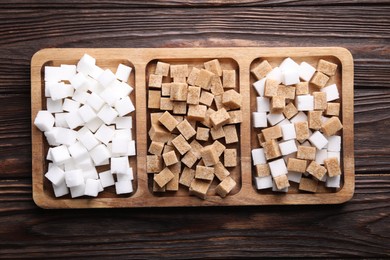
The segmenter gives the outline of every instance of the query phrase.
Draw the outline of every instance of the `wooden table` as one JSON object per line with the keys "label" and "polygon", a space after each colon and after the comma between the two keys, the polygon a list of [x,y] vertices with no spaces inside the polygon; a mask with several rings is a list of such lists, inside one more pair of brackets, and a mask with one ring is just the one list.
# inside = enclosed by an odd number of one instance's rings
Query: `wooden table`
{"label": "wooden table", "polygon": [[[39,1],[14,0],[0,4],[0,235],[0,257],[73,257],[92,256],[103,258],[119,256],[141,258],[161,257],[170,258],[289,256],[358,257],[389,256],[390,232],[390,101],[390,2],[386,1],[297,1],[222,1],[126,1],[120,0],[109,3],[98,1]],[[355,64],[355,144],[356,190],[352,201],[342,205],[316,206],[290,206],[122,209],[77,210],[44,210],[37,207],[32,200],[31,180],[30,87],[30,61],[33,54],[40,49],[50,47],[127,47],[218,47],[223,46],[285,46],[339,46],[347,48],[353,53]]]}

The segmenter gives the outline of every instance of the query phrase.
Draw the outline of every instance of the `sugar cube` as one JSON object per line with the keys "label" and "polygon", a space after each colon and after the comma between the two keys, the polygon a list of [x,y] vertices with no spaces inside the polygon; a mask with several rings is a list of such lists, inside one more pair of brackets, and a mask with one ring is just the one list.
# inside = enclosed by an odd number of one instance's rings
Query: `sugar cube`
{"label": "sugar cube", "polygon": [[265,77],[270,71],[271,73],[272,67],[267,60],[263,60],[263,61],[251,70],[251,72],[257,79],[261,79]]}
{"label": "sugar cube", "polygon": [[65,181],[68,188],[69,186],[69,188],[78,186],[84,184],[84,180],[82,170],[79,169],[75,170],[65,171]]}
{"label": "sugar cube", "polygon": [[42,110],[38,112],[36,118],[35,116],[34,125],[36,126],[42,131],[48,131],[52,129],[55,120],[53,116],[50,112],[43,110]]}
{"label": "sugar cube", "polygon": [[52,165],[52,167],[50,167],[48,171],[45,175],[45,177],[53,183],[53,185],[59,185],[64,181],[65,177],[65,172],[60,168],[56,165]]}
{"label": "sugar cube", "polygon": [[288,173],[286,165],[284,160],[282,159],[279,159],[269,162],[269,166],[270,168],[271,174],[274,178],[281,175],[286,174]]}
{"label": "sugar cube", "polygon": [[255,183],[256,187],[258,190],[272,188],[272,183],[273,183],[271,174],[270,176],[260,177],[255,177]]}
{"label": "sugar cube", "polygon": [[279,143],[279,147],[282,155],[287,155],[292,153],[297,152],[297,147],[295,141],[296,140],[290,140],[288,141],[287,141]]}
{"label": "sugar cube", "polygon": [[256,148],[258,149],[254,149],[251,151],[253,164],[254,166],[258,164],[265,164],[266,162],[264,151],[264,149],[262,148]]}
{"label": "sugar cube", "polygon": [[133,188],[132,183],[129,179],[129,181],[119,181],[115,183],[116,194],[126,194],[131,193],[133,192]]}
{"label": "sugar cube", "polygon": [[306,62],[302,62],[299,67],[299,77],[305,81],[310,81],[310,80],[314,74],[316,70],[315,68]]}
{"label": "sugar cube", "polygon": [[132,70],[132,68],[123,64],[119,64],[117,68],[116,75],[115,73],[116,78],[124,82],[127,82],[129,78],[130,74]]}
{"label": "sugar cube", "polygon": [[339,99],[339,94],[338,89],[336,84],[331,84],[333,85],[330,85],[321,89],[321,93],[322,92],[326,93],[326,98],[327,102],[333,101]]}
{"label": "sugar cube", "polygon": [[89,179],[86,180],[84,195],[90,196],[93,197],[97,197],[98,193],[99,193],[99,189],[100,185],[101,185],[99,180]]}
{"label": "sugar cube", "polygon": [[71,158],[68,149],[65,145],[60,145],[62,146],[52,147],[51,152],[51,156],[55,164],[60,165],[64,163]]}
{"label": "sugar cube", "polygon": [[115,183],[113,176],[111,172],[112,171],[105,171],[100,173],[99,172],[99,177],[101,184],[103,187],[104,188],[114,185]]}
{"label": "sugar cube", "polygon": [[328,142],[328,141],[322,133],[318,131],[316,131],[309,137],[309,141],[319,150],[320,150],[325,147]]}

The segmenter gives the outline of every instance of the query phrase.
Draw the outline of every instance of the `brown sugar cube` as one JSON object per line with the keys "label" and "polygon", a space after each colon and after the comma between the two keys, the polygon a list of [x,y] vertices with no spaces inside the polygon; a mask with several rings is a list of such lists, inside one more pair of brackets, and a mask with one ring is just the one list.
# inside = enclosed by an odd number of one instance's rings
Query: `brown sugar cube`
{"label": "brown sugar cube", "polygon": [[161,75],[167,77],[169,73],[170,64],[159,61],[158,60],[156,67],[155,74],[157,75]]}
{"label": "brown sugar cube", "polygon": [[232,89],[223,93],[222,98],[222,104],[226,107],[232,109],[238,109],[241,107],[242,103],[242,98],[241,94],[236,91]]}
{"label": "brown sugar cube", "polygon": [[186,114],[187,110],[187,103],[184,101],[177,101],[173,102],[173,113],[176,114]]}
{"label": "brown sugar cube", "polygon": [[195,173],[195,177],[196,179],[207,180],[212,181],[214,178],[214,167],[201,166],[197,165],[196,168]]}
{"label": "brown sugar cube", "polygon": [[184,137],[187,141],[188,140],[196,134],[196,132],[195,130],[185,118],[182,122],[181,122],[176,126],[179,131]]}
{"label": "brown sugar cube", "polygon": [[257,80],[259,80],[265,77],[272,69],[272,67],[267,60],[263,60],[262,62],[251,70],[251,73],[255,76]]}
{"label": "brown sugar cube", "polygon": [[149,79],[149,81],[148,86],[150,87],[161,88],[162,80],[162,75],[160,75],[150,74]]}
{"label": "brown sugar cube", "polygon": [[159,122],[163,125],[171,132],[173,131],[178,124],[179,122],[167,111],[159,118]]}
{"label": "brown sugar cube", "polygon": [[318,180],[322,180],[325,175],[327,171],[325,167],[322,166],[314,161],[312,161],[307,168],[306,171],[313,176]]}
{"label": "brown sugar cube", "polygon": [[227,167],[233,167],[237,166],[237,150],[235,149],[225,149],[224,154],[224,166]]}
{"label": "brown sugar cube", "polygon": [[331,136],[337,133],[337,131],[341,130],[343,127],[338,117],[333,116],[323,124],[321,129],[324,134],[328,136]]}
{"label": "brown sugar cube", "polygon": [[236,82],[236,74],[235,70],[223,70],[222,72],[223,84],[223,88],[228,88],[226,89],[235,88]]}
{"label": "brown sugar cube", "polygon": [[298,141],[302,143],[304,141],[309,138],[310,133],[309,132],[308,122],[306,121],[301,121],[303,122],[298,122],[294,123],[294,125],[296,133],[296,138]]}
{"label": "brown sugar cube", "polygon": [[174,178],[174,174],[166,167],[159,173],[155,175],[154,176],[153,180],[157,183],[159,187],[164,187],[168,182]]}
{"label": "brown sugar cube", "polygon": [[184,137],[182,136],[184,135],[178,135],[174,140],[173,138],[172,143],[177,150],[178,150],[181,155],[183,155],[191,149],[191,147]]}
{"label": "brown sugar cube", "polygon": [[323,88],[325,86],[329,79],[329,77],[322,73],[318,71],[316,71],[310,82],[314,85],[318,87],[319,88]]}
{"label": "brown sugar cube", "polygon": [[179,123],[183,121],[184,121],[184,116],[176,115],[172,115],[178,122]]}
{"label": "brown sugar cube", "polygon": [[215,190],[217,194],[223,198],[227,196],[236,185],[236,183],[231,177],[227,177],[217,186]]}
{"label": "brown sugar cube", "polygon": [[176,101],[186,101],[187,99],[188,88],[186,83],[171,83],[170,92],[170,96],[171,100]]}
{"label": "brown sugar cube", "polygon": [[225,132],[224,132],[222,127],[212,127],[210,130],[211,135],[213,140],[215,140],[225,137]]}
{"label": "brown sugar cube", "polygon": [[227,125],[223,127],[224,137],[225,135],[225,140],[226,144],[228,144],[235,143],[239,141],[238,138],[236,127],[237,126],[231,125]]}
{"label": "brown sugar cube", "polygon": [[160,105],[161,91],[148,90],[148,108],[151,109],[159,109],[160,107]]}
{"label": "brown sugar cube", "polygon": [[282,113],[284,111],[285,107],[285,98],[282,96],[275,96],[271,98],[271,106],[270,106],[272,114],[273,113]]}
{"label": "brown sugar cube", "polygon": [[288,158],[287,168],[288,170],[289,171],[301,173],[305,173],[306,171],[307,166],[307,162],[308,161],[294,158]]}
{"label": "brown sugar cube", "polygon": [[172,146],[174,145],[167,145],[169,144],[165,145],[163,150],[163,154],[167,153],[171,151],[175,151],[174,147]]}
{"label": "brown sugar cube", "polygon": [[182,159],[181,161],[188,167],[190,167],[190,168],[196,163],[197,159],[196,155],[193,152],[189,151],[188,151]]}
{"label": "brown sugar cube", "polygon": [[178,191],[179,187],[179,182],[180,170],[178,171],[173,171],[171,170],[174,176],[165,186],[166,187],[166,191]]}
{"label": "brown sugar cube", "polygon": [[214,59],[209,61],[208,61],[204,63],[204,66],[206,70],[210,71],[214,74],[220,76],[222,76],[222,70],[218,59]]}
{"label": "brown sugar cube", "polygon": [[271,79],[267,79],[265,82],[264,92],[264,96],[269,98],[275,96],[277,96],[277,94],[279,86],[279,82],[276,80]]}
{"label": "brown sugar cube", "polygon": [[219,160],[219,155],[218,155],[216,150],[213,145],[209,145],[204,147],[200,150],[201,156],[206,167],[207,166],[212,166],[216,164]]}
{"label": "brown sugar cube", "polygon": [[309,86],[308,82],[304,81],[306,82],[300,82],[295,85],[296,89],[296,95],[305,95],[309,94]]}
{"label": "brown sugar cube", "polygon": [[264,135],[262,133],[258,133],[260,134],[257,134],[258,141],[260,146],[262,146],[263,143],[265,143]]}
{"label": "brown sugar cube", "polygon": [[275,126],[263,129],[262,132],[263,136],[266,142],[272,139],[277,139],[283,136],[282,135],[281,127],[278,125]]}
{"label": "brown sugar cube", "polygon": [[160,102],[160,108],[161,110],[165,110],[172,111],[173,109],[173,101],[169,98],[165,97],[161,97]]}
{"label": "brown sugar cube", "polygon": [[191,71],[187,79],[187,83],[190,85],[195,85],[196,80],[200,72],[200,69],[196,68],[197,67],[192,67]]}
{"label": "brown sugar cube", "polygon": [[220,108],[225,108],[225,109],[227,108],[223,105],[222,100],[222,95],[219,95],[214,97],[214,101],[216,105],[217,110],[222,109]]}
{"label": "brown sugar cube", "polygon": [[315,160],[316,152],[316,148],[314,147],[308,146],[304,146],[300,145],[299,147],[298,145],[297,157],[298,159],[309,160]]}
{"label": "brown sugar cube", "polygon": [[321,72],[329,76],[332,76],[336,74],[337,66],[338,65],[324,60],[322,59],[320,59],[317,65],[317,71]]}
{"label": "brown sugar cube", "polygon": [[202,121],[205,117],[207,109],[207,106],[203,105],[189,105],[188,107],[188,111],[187,116],[188,120],[198,121]]}
{"label": "brown sugar cube", "polygon": [[325,111],[325,115],[332,116],[339,116],[340,108],[340,103],[327,103],[327,107]]}
{"label": "brown sugar cube", "polygon": [[196,139],[202,141],[207,141],[209,138],[210,133],[210,129],[208,128],[199,127],[197,128]]}
{"label": "brown sugar cube", "polygon": [[178,159],[176,155],[175,151],[171,150],[173,151],[166,152],[168,153],[163,153],[163,159],[166,166],[169,166],[174,164],[178,162]]}
{"label": "brown sugar cube", "polygon": [[214,148],[216,152],[218,157],[221,156],[221,155],[224,151],[226,148],[222,143],[217,140],[216,139],[212,145]]}
{"label": "brown sugar cube", "polygon": [[188,87],[187,98],[187,104],[190,104],[195,105],[199,104],[200,98],[201,89],[200,87],[190,86]]}
{"label": "brown sugar cube", "polygon": [[181,78],[185,77],[184,78],[188,76],[188,65],[186,64],[181,64],[177,65],[170,65],[170,77],[173,78]]}
{"label": "brown sugar cube", "polygon": [[162,83],[161,86],[161,96],[168,97],[170,97],[170,89],[171,83]]}
{"label": "brown sugar cube", "polygon": [[201,157],[201,151],[203,147],[201,144],[194,139],[190,144],[191,147],[191,151],[196,155],[197,159],[200,159]]}
{"label": "brown sugar cube", "polygon": [[285,99],[289,99],[291,100],[295,99],[295,96],[296,88],[291,86],[279,85],[277,91],[277,96],[281,96],[285,98]]}
{"label": "brown sugar cube", "polygon": [[164,147],[164,143],[162,142],[160,142],[152,141],[149,147],[148,152],[155,155],[161,155]]}
{"label": "brown sugar cube", "polygon": [[210,115],[210,120],[212,124],[214,127],[218,127],[223,125],[229,121],[230,117],[226,110],[227,109],[222,108]]}
{"label": "brown sugar cube", "polygon": [[164,142],[164,143],[168,141],[171,137],[171,134],[167,129],[162,126],[158,124],[152,124],[150,129],[148,133],[151,140],[153,141]]}
{"label": "brown sugar cube", "polygon": [[[159,186],[154,180],[153,182],[153,192],[164,192],[166,191],[166,187],[165,186],[163,187],[159,187]],[[158,174],[154,174],[154,178],[156,175]]]}
{"label": "brown sugar cube", "polygon": [[341,175],[341,171],[339,162],[337,157],[331,157],[324,160],[324,162],[325,166],[328,171],[328,173],[329,177],[333,177],[336,176]]}
{"label": "brown sugar cube", "polygon": [[225,179],[226,177],[230,175],[230,173],[220,161],[218,163],[214,165],[214,173],[217,178],[221,181]]}
{"label": "brown sugar cube", "polygon": [[281,175],[280,175],[273,178],[276,186],[277,188],[277,189],[281,190],[289,187],[290,186],[287,175],[285,174]]}
{"label": "brown sugar cube", "polygon": [[201,122],[200,120],[201,125],[202,123],[203,125],[208,127],[211,128],[212,126],[210,118],[210,115],[216,112],[216,111],[210,108],[208,108],[206,112],[205,117]]}
{"label": "brown sugar cube", "polygon": [[314,102],[314,109],[317,110],[325,110],[327,107],[327,101],[326,92],[313,92]]}
{"label": "brown sugar cube", "polygon": [[206,197],[207,192],[212,182],[198,179],[194,179],[191,183],[189,189],[189,193],[192,195],[194,195],[202,199],[205,199]]}
{"label": "brown sugar cube", "polygon": [[212,103],[214,99],[214,95],[211,93],[207,91],[202,90],[201,95],[199,101],[200,103],[205,105],[207,106],[211,106]]}
{"label": "brown sugar cube", "polygon": [[270,175],[271,173],[270,174],[270,169],[268,164],[257,164],[256,167],[256,177],[265,177]]}
{"label": "brown sugar cube", "polygon": [[176,83],[186,83],[186,77],[175,77],[174,79],[173,77],[173,82]]}
{"label": "brown sugar cube", "polygon": [[264,144],[263,142],[264,152],[265,156],[267,160],[270,160],[281,156],[282,155],[279,147],[278,142],[273,139],[272,139],[268,141],[267,140]]}
{"label": "brown sugar cube", "polygon": [[159,124],[161,123],[157,120],[163,115],[163,112],[156,112],[154,113],[150,113],[150,120],[152,125],[155,124],[161,125]]}
{"label": "brown sugar cube", "polygon": [[310,192],[314,192],[313,193],[317,191],[318,181],[314,179],[306,178],[302,178],[299,185],[299,190]]}
{"label": "brown sugar cube", "polygon": [[183,185],[183,186],[190,187],[191,182],[194,180],[195,176],[195,170],[192,169],[185,166],[180,177],[179,182],[179,183]]}
{"label": "brown sugar cube", "polygon": [[213,75],[212,80],[211,78],[211,83],[210,90],[213,95],[222,95],[224,91],[224,86],[223,88],[222,82],[220,77],[216,75]]}
{"label": "brown sugar cube", "polygon": [[213,73],[207,70],[203,69],[201,69],[197,78],[194,85],[206,90],[210,90],[210,84],[211,80],[214,75]]}
{"label": "brown sugar cube", "polygon": [[171,136],[169,140],[167,141],[166,145],[168,145],[172,146],[172,142],[171,141],[178,136],[175,134],[171,134]]}
{"label": "brown sugar cube", "polygon": [[285,107],[283,111],[283,113],[287,119],[290,119],[298,113],[298,111],[294,104],[292,103],[294,102],[289,102],[291,103],[288,103]]}
{"label": "brown sugar cube", "polygon": [[321,129],[322,121],[322,111],[308,111],[308,125],[310,129],[318,130]]}
{"label": "brown sugar cube", "polygon": [[156,173],[161,171],[162,169],[162,165],[163,165],[162,161],[162,157],[161,156],[153,155],[147,155],[147,170],[146,168],[147,173]]}
{"label": "brown sugar cube", "polygon": [[230,118],[228,122],[228,124],[237,124],[242,123],[242,111],[240,110],[234,110],[232,111],[228,111],[228,113],[230,117]]}

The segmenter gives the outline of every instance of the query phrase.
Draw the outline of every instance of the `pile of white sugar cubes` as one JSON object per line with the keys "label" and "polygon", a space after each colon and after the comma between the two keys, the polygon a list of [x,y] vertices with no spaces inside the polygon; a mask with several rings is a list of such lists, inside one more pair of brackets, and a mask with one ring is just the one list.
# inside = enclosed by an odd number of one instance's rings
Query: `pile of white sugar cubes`
{"label": "pile of white sugar cubes", "polygon": [[[127,83],[133,68],[123,64],[119,64],[115,74],[109,69],[103,69],[96,65],[96,59],[85,53],[76,65],[45,66],[44,70],[46,109],[38,112],[34,121],[35,126],[43,132],[50,147],[48,150],[46,159],[50,161],[45,177],[52,183],[54,195],[58,197],[70,194],[72,198],[84,196],[96,197],[107,187],[115,185],[116,194],[127,194],[133,192],[133,170],[129,163],[129,156],[136,156],[135,142],[132,137],[132,118],[131,114],[135,109],[129,95],[134,89]],[[102,168],[107,170],[98,172]]]}
{"label": "pile of white sugar cubes", "polygon": [[252,123],[258,139],[257,148],[252,149],[252,159],[254,170],[254,182],[258,190],[269,189],[278,192],[288,192],[291,182],[298,183],[298,190],[306,192],[317,192],[320,184],[324,183],[326,188],[339,188],[341,172],[340,163],[341,138],[340,133],[342,124],[339,118],[340,110],[339,94],[337,85],[328,83],[335,81],[331,77],[336,77],[337,69],[337,64],[322,59],[318,60],[316,68],[305,61],[299,64],[290,58],[286,58],[276,67],[272,67],[267,60],[263,60],[251,69],[251,73],[258,80],[252,84],[258,95],[257,100],[257,111],[252,113]]}

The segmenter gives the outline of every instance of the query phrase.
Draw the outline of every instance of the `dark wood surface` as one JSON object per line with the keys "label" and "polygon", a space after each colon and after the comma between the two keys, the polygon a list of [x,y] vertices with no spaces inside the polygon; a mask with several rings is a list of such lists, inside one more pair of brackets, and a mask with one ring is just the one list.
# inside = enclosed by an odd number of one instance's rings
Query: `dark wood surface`
{"label": "dark wood surface", "polygon": [[[296,256],[355,257],[390,256],[390,82],[390,1],[281,1],[151,1],[38,1],[14,0],[0,3],[0,258],[39,257],[71,257],[94,256],[98,258],[117,257],[140,258],[155,257],[174,258]],[[32,202],[31,185],[30,96],[30,61],[33,54],[40,49],[51,47],[197,47],[233,46],[339,46],[347,48],[353,53],[355,64],[355,141],[356,189],[354,198],[346,204],[333,206],[292,206],[140,209],[70,210],[42,210]]]}

